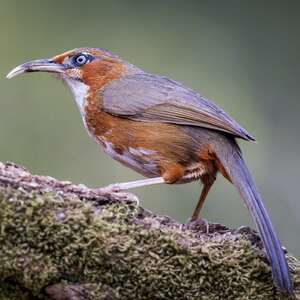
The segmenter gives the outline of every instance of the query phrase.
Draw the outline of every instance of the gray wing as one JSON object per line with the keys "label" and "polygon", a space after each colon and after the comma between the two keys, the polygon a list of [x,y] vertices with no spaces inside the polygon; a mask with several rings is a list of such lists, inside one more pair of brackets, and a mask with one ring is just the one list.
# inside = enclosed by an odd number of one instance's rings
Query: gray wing
{"label": "gray wing", "polygon": [[220,108],[194,91],[185,87],[179,83],[164,77],[142,73],[140,74],[128,75],[112,82],[102,91],[102,109],[108,113],[138,121],[171,123],[175,124],[195,126],[213,129],[229,133],[237,137],[247,140],[255,140],[250,134]]}

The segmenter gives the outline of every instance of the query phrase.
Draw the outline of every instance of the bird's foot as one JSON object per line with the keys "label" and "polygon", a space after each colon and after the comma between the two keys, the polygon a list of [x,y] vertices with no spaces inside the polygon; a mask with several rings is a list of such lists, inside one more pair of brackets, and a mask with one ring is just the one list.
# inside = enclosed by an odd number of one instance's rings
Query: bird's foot
{"label": "bird's foot", "polygon": [[194,218],[192,217],[187,220],[186,224],[184,224],[184,228],[186,229],[200,231],[206,234],[208,234],[210,230],[209,226],[210,226],[208,221],[206,219],[202,218]]}
{"label": "bird's foot", "polygon": [[112,184],[111,184],[104,187],[98,188],[96,190],[97,192],[102,193],[118,193],[122,191],[121,186],[120,188],[120,184],[116,183]]}
{"label": "bird's foot", "polygon": [[118,183],[114,183],[116,184],[111,184],[107,186],[95,189],[94,192],[99,195],[104,196],[108,195],[108,198],[113,197],[114,199],[118,199],[120,201],[125,201],[131,203],[131,202],[139,206],[139,201],[138,197],[131,193],[123,192],[123,190]]}
{"label": "bird's foot", "polygon": [[255,230],[248,226],[241,226],[235,229],[235,233],[240,234],[257,234],[257,232]]}

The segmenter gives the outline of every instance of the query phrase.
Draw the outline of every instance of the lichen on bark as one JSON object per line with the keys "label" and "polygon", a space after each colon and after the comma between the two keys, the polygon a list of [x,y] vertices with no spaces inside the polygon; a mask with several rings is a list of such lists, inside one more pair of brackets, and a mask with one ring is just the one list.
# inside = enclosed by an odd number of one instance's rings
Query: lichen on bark
{"label": "lichen on bark", "polygon": [[[0,299],[114,299],[213,299],[289,299],[277,292],[272,283],[271,273],[258,236],[251,230],[237,231],[218,224],[210,224],[208,234],[202,225],[191,227],[183,226],[169,218],[156,215],[140,207],[133,194],[105,194],[66,182],[60,182],[48,177],[33,176],[23,169],[13,164],[0,164]],[[300,285],[300,265],[296,259],[287,253],[288,259],[294,281],[296,296]]]}

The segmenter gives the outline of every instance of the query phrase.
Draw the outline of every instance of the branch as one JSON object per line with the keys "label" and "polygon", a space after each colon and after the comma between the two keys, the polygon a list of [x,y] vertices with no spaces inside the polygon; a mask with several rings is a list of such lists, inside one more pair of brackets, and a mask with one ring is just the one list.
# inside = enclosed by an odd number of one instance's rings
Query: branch
{"label": "branch", "polygon": [[[61,182],[49,177],[33,176],[23,168],[10,163],[4,164],[0,163],[0,299],[53,299],[58,300],[103,299],[181,299],[185,300],[198,299],[288,299],[278,293],[272,283],[271,273],[259,238],[255,232],[247,227],[242,230],[229,229],[219,224],[204,224],[200,222],[191,226],[184,226],[165,216],[159,216],[140,207],[134,194],[124,193],[107,194],[68,182]],[[288,253],[287,255],[294,281],[297,299],[300,299],[300,263]]]}

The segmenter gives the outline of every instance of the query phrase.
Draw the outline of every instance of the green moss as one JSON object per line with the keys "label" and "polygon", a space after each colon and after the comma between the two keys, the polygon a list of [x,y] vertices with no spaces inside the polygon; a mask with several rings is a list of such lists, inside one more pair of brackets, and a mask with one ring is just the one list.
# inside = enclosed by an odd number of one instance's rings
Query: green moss
{"label": "green moss", "polygon": [[0,300],[33,300],[32,294],[28,291],[22,290],[20,286],[16,284],[2,282],[1,284],[0,282]]}
{"label": "green moss", "polygon": [[[33,299],[27,296],[45,298],[45,288],[50,285],[61,283],[81,283],[90,299],[105,299],[107,289],[114,294],[114,299],[188,299],[265,299],[286,299],[275,292],[269,268],[265,263],[260,250],[253,247],[246,235],[220,234],[204,235],[197,239],[191,232],[183,232],[178,229],[158,228],[147,229],[134,221],[140,209],[134,204],[118,203],[102,206],[73,197],[67,199],[51,194],[41,195],[21,190],[17,191],[8,188],[0,190],[0,299],[16,299],[15,294],[21,297],[17,299]],[[292,266],[296,285],[300,284],[299,276],[300,268],[297,261],[290,257],[289,261]]]}

